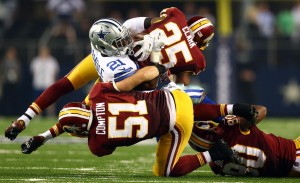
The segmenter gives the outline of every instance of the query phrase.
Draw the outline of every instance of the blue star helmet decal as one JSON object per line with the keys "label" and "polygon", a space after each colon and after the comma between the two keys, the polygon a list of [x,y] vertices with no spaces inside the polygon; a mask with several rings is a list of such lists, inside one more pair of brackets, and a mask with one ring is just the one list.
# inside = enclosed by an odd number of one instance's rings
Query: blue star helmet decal
{"label": "blue star helmet decal", "polygon": [[101,32],[97,34],[99,37],[99,38],[104,40],[105,36],[111,32],[103,32],[103,30],[101,30]]}

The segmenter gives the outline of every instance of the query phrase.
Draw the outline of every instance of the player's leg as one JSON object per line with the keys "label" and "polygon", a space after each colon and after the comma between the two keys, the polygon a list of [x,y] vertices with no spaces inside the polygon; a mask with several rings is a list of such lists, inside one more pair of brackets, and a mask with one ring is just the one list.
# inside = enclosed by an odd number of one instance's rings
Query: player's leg
{"label": "player's leg", "polygon": [[192,103],[190,97],[183,92],[179,91],[173,91],[172,93],[175,101],[176,107],[176,123],[173,129],[168,133],[160,137],[157,147],[156,154],[156,160],[154,165],[153,170],[154,175],[159,176],[169,176],[174,166],[178,160],[184,149],[188,143],[192,130],[194,118],[193,120],[193,112]]}
{"label": "player's leg", "polygon": [[292,168],[289,173],[289,176],[294,177],[300,177],[300,136],[295,140],[294,141],[296,148],[296,157],[295,162]]}
{"label": "player's leg", "polygon": [[71,70],[69,74],[64,77],[46,89],[29,107],[21,117],[20,117],[8,127],[5,131],[5,137],[13,141],[17,136],[20,133],[27,127],[32,119],[64,95],[78,89],[90,81],[98,78],[97,72],[93,63],[92,56],[90,55],[84,59],[75,67]]}

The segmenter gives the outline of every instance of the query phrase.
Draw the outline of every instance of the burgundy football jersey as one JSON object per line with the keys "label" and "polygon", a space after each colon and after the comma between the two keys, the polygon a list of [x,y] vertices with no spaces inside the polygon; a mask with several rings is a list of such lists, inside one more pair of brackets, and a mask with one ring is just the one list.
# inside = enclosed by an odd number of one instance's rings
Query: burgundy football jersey
{"label": "burgundy football jersey", "polygon": [[[267,134],[262,131],[256,126],[252,127],[249,134],[242,134],[240,130],[238,125],[230,126],[226,126],[222,124],[218,125],[224,130],[223,137],[230,147],[238,152],[241,157],[242,162],[249,170],[248,174],[258,176],[287,176],[293,165],[295,161],[296,156],[295,154],[296,150],[294,142],[291,140],[276,136],[272,134]],[[227,170],[224,171],[235,171],[230,169],[230,167],[223,167]]]}
{"label": "burgundy football jersey", "polygon": [[160,136],[168,132],[170,128],[170,112],[168,106],[172,106],[173,99],[170,93],[158,90],[151,92],[142,92],[134,91],[121,93],[114,90],[111,83],[99,83],[95,85],[90,94],[90,99],[92,103],[93,114],[94,118],[90,130],[88,141],[89,147],[92,153],[98,156],[106,155],[112,153],[117,146],[129,146],[143,140],[152,138],[156,136]]}
{"label": "burgundy football jersey", "polygon": [[154,24],[148,29],[145,32],[152,34],[159,32],[164,35],[165,39],[165,46],[161,51],[162,57],[161,64],[167,64],[170,62],[175,63],[174,67],[170,68],[171,74],[176,74],[185,71],[189,71],[195,73],[193,74],[198,74],[199,72],[204,70],[206,66],[206,62],[204,57],[201,51],[194,41],[188,27],[186,18],[184,14],[180,10],[176,8],[168,8],[166,12],[167,16],[164,20]]}

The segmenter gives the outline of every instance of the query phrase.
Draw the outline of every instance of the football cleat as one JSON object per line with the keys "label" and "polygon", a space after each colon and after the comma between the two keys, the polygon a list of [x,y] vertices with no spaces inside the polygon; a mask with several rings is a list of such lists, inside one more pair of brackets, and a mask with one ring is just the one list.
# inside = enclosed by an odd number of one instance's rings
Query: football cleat
{"label": "football cleat", "polygon": [[5,131],[5,137],[11,140],[12,141],[16,138],[18,134],[22,132],[24,130],[26,126],[25,127],[25,122],[22,120],[18,120],[13,122],[12,123]]}
{"label": "football cleat", "polygon": [[35,136],[31,138],[28,141],[24,142],[21,146],[21,150],[23,154],[29,154],[36,150],[42,145],[43,145],[45,138],[42,136]]}

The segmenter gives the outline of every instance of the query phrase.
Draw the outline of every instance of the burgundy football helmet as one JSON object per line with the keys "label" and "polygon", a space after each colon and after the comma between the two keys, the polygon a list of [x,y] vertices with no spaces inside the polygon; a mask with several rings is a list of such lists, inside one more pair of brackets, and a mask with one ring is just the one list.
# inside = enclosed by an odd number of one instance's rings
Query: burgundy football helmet
{"label": "burgundy football helmet", "polygon": [[87,137],[89,133],[89,131],[93,118],[92,111],[89,106],[79,102],[71,102],[73,103],[69,103],[63,107],[59,114],[59,122],[64,131],[68,133],[73,136],[82,137]]}
{"label": "burgundy football helmet", "polygon": [[216,133],[215,128],[217,125],[217,123],[210,121],[196,121],[198,122],[194,122],[193,128],[191,136],[189,140],[189,145],[195,150],[199,152],[203,152],[209,150],[215,143],[218,138]]}
{"label": "burgundy football helmet", "polygon": [[200,16],[195,16],[191,18],[187,21],[189,28],[194,36],[193,39],[197,44],[198,47],[202,50],[203,50],[208,46],[211,39],[213,38],[214,34],[214,27],[210,20],[204,17]]}

